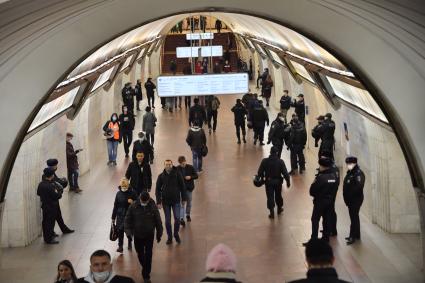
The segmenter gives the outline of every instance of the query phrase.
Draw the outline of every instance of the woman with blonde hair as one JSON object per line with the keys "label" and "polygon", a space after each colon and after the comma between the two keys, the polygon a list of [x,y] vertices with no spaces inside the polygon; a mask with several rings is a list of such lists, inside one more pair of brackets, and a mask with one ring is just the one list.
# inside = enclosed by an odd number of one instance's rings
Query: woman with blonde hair
{"label": "woman with blonde hair", "polygon": [[[124,222],[127,211],[130,205],[137,199],[137,195],[135,191],[131,187],[128,178],[122,178],[118,187],[118,191],[116,195],[112,215],[112,222],[115,223],[116,228],[118,236],[118,247],[117,252],[123,253],[124,229]],[[131,236],[128,236],[128,249],[131,250],[132,248],[132,240]]]}

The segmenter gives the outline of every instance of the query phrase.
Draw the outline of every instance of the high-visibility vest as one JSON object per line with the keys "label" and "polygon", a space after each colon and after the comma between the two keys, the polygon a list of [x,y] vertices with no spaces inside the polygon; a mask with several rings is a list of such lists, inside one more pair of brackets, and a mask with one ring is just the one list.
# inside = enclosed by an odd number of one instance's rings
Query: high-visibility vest
{"label": "high-visibility vest", "polygon": [[115,140],[119,140],[119,125],[116,121],[116,123],[110,122],[108,126],[108,128],[112,130],[114,134],[113,137]]}

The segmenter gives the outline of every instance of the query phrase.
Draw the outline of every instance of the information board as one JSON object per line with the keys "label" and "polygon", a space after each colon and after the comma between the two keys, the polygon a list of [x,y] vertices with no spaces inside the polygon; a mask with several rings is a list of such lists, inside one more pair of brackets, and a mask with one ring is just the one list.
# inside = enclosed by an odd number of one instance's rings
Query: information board
{"label": "information board", "polygon": [[217,45],[219,46],[207,46],[181,47],[177,47],[176,50],[176,54],[177,58],[183,58],[200,57],[221,56],[223,55],[223,49],[221,45]]}
{"label": "information board", "polygon": [[213,39],[214,37],[214,33],[190,33],[186,34],[186,40],[191,40],[208,39]]}
{"label": "information board", "polygon": [[248,75],[245,73],[233,73],[231,74],[218,74],[198,75],[176,76],[160,76],[157,80],[157,85],[158,95],[161,97],[188,96],[193,96],[197,95],[201,96],[206,95],[238,94],[248,93]]}

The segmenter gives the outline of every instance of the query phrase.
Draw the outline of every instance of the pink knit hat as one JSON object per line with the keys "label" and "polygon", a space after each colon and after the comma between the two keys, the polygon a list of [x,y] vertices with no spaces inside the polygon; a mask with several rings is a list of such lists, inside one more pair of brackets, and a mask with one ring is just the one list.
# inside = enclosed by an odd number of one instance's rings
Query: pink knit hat
{"label": "pink knit hat", "polygon": [[208,255],[206,263],[206,268],[207,272],[236,272],[236,257],[233,251],[226,245],[220,243],[213,248]]}

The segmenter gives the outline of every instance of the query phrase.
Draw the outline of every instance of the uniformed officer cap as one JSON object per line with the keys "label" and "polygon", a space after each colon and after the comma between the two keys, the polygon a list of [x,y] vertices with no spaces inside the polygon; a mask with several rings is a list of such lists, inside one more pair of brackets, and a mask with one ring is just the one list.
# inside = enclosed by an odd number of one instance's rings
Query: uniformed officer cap
{"label": "uniformed officer cap", "polygon": [[303,97],[305,96],[301,93],[297,95],[299,96],[297,97]]}
{"label": "uniformed officer cap", "polygon": [[330,167],[334,164],[333,163],[332,159],[325,157],[321,157],[319,160],[319,165],[326,167]]}
{"label": "uniformed officer cap", "polygon": [[44,176],[46,177],[50,177],[54,175],[55,171],[53,169],[49,168],[45,168],[43,171]]}
{"label": "uniformed officer cap", "polygon": [[48,159],[46,162],[49,167],[58,165],[58,160],[56,159]]}
{"label": "uniformed officer cap", "polygon": [[324,116],[322,115],[319,116],[315,119],[320,120],[324,120]]}
{"label": "uniformed officer cap", "polygon": [[325,113],[325,117],[330,118],[332,118],[332,114],[331,113],[327,113],[326,115]]}
{"label": "uniformed officer cap", "polygon": [[352,163],[357,164],[357,157],[352,156],[348,156],[350,157],[347,157],[345,161],[347,164]]}

